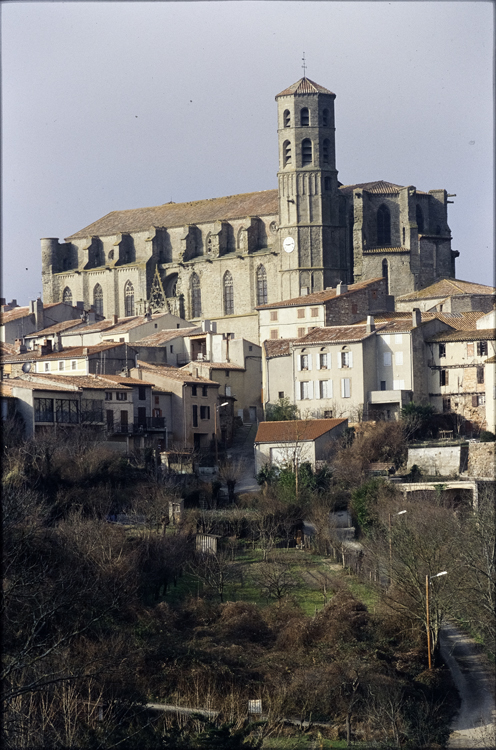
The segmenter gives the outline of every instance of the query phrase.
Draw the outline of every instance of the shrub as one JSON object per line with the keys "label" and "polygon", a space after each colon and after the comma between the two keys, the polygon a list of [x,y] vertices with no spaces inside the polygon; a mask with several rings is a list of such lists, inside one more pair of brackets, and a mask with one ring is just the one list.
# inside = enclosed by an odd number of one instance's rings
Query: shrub
{"label": "shrub", "polygon": [[482,430],[480,434],[480,442],[493,442],[496,440],[496,436],[493,432],[485,430]]}

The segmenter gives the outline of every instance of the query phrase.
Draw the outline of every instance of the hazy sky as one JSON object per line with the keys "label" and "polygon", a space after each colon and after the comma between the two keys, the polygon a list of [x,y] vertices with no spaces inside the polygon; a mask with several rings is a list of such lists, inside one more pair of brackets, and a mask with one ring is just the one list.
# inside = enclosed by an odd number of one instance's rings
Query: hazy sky
{"label": "hazy sky", "polygon": [[454,249],[459,250],[457,278],[493,284],[493,5],[488,2],[301,2],[105,2],[3,3],[2,10],[3,197],[3,296],[25,305],[41,293],[40,237],[66,237],[111,211],[277,188],[277,135],[275,95],[303,76],[301,57],[305,51],[308,77],[336,93],[336,149],[339,180],[344,184],[380,179],[425,190],[443,188],[455,195],[449,214]]}

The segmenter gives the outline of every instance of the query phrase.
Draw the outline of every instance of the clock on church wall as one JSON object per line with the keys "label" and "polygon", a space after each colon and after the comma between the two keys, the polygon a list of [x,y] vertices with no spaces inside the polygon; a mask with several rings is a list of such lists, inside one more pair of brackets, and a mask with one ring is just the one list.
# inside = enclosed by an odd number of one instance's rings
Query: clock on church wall
{"label": "clock on church wall", "polygon": [[289,253],[293,252],[293,251],[295,247],[295,242],[293,238],[291,237],[286,237],[283,243],[283,247],[286,252]]}

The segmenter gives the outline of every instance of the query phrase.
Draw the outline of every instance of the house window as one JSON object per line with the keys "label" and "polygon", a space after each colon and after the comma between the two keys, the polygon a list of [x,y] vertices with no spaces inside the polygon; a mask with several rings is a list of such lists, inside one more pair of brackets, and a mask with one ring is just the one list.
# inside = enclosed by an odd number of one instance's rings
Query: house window
{"label": "house window", "polygon": [[93,306],[96,314],[103,316],[103,292],[102,288],[100,284],[96,284],[93,291]]}
{"label": "house window", "polygon": [[477,405],[480,406],[485,404],[485,394],[483,393],[479,394],[477,394]]}
{"label": "house window", "polygon": [[446,345],[445,343],[441,343],[440,345],[439,343],[439,358],[445,358],[446,354]]}
{"label": "house window", "polygon": [[477,355],[480,356],[487,356],[488,352],[488,346],[487,341],[481,341],[477,342]]}
{"label": "house window", "polygon": [[350,368],[351,366],[351,352],[347,351],[344,351],[340,353],[341,359],[341,367],[344,368]]}
{"label": "house window", "polygon": [[170,345],[170,353],[173,353],[174,349],[173,345]]}
{"label": "house window", "polygon": [[450,412],[451,410],[451,400],[448,396],[448,398],[443,398],[443,412]]}
{"label": "house window", "polygon": [[118,391],[120,392],[116,392],[116,400],[122,401],[126,401],[127,399],[127,392],[122,392]]}
{"label": "house window", "polygon": [[311,398],[310,397],[310,383],[306,381],[304,381],[300,383],[300,392],[301,398],[302,400]]}
{"label": "house window", "polygon": [[197,396],[197,387],[196,385],[192,385],[192,396]]}
{"label": "house window", "polygon": [[273,321],[278,321],[278,311],[276,310],[274,310],[270,312],[270,320]]}
{"label": "house window", "polygon": [[227,396],[231,396],[232,389],[231,386],[227,386],[226,384],[225,389],[225,395]]}
{"label": "house window", "polygon": [[203,420],[210,419],[210,406],[201,406],[200,409],[200,418]]}
{"label": "house window", "polygon": [[198,407],[195,403],[192,407],[192,423],[193,427],[197,427],[198,425]]}
{"label": "house window", "polygon": [[230,315],[234,314],[234,307],[233,284],[233,279],[232,274],[227,270],[224,275],[223,281],[224,301],[224,315]]}
{"label": "house window", "polygon": [[202,313],[201,306],[201,295],[200,280],[197,274],[193,272],[191,279],[191,314],[193,318],[200,317]]}
{"label": "house window", "polygon": [[108,401],[112,400],[113,395],[112,392],[105,392],[105,400]]}
{"label": "house window", "polygon": [[351,397],[351,382],[350,378],[342,378],[341,381],[341,397],[343,398],[347,398]]}
{"label": "house window", "polygon": [[386,366],[391,366],[392,362],[392,356],[391,352],[384,352],[383,355],[383,365]]}
{"label": "house window", "polygon": [[329,139],[324,139],[323,144],[323,162],[325,163],[329,163],[330,143]]}
{"label": "house window", "polygon": [[301,370],[308,370],[309,368],[309,358],[308,354],[302,354],[304,355],[300,355],[300,360]]}
{"label": "house window", "polygon": [[390,211],[386,205],[382,204],[377,211],[377,243],[379,246],[391,244],[391,226]]}
{"label": "house window", "polygon": [[324,418],[327,418],[332,419],[333,417],[333,410],[324,410]]}
{"label": "house window", "polygon": [[319,383],[319,395],[321,399],[332,398],[333,393],[332,392],[332,380],[320,380]]}
{"label": "house window", "polygon": [[138,399],[141,400],[145,400],[146,398],[146,388],[143,386],[138,386]]}
{"label": "house window", "polygon": [[77,401],[66,399],[55,399],[55,407],[56,421],[59,423],[68,423],[77,424],[79,421],[79,404]]}
{"label": "house window", "polygon": [[305,127],[309,126],[310,119],[309,116],[309,112],[308,108],[305,107],[300,110],[300,126]]}
{"label": "house window", "polygon": [[154,402],[157,406],[160,402],[159,396],[155,395],[154,398]]}
{"label": "house window", "polygon": [[134,316],[134,289],[133,284],[129,281],[127,281],[124,288],[124,298],[125,316],[128,317]]}
{"label": "house window", "polygon": [[440,386],[444,386],[448,385],[449,381],[449,371],[444,369],[440,370]]}
{"label": "house window", "polygon": [[298,338],[300,338],[304,336],[306,332],[306,329],[303,327],[299,327],[297,330],[297,334]]}
{"label": "house window", "polygon": [[402,342],[402,335],[401,333],[397,334],[399,333],[395,334],[395,339],[394,339],[396,344],[401,344]]}
{"label": "house window", "polygon": [[320,353],[319,358],[320,369],[327,369],[328,367],[328,354],[326,353]]}
{"label": "house window", "polygon": [[259,265],[257,269],[257,305],[266,304],[268,299],[267,290],[267,276],[265,267],[263,265]]}
{"label": "house window", "polygon": [[71,368],[72,370],[76,370],[77,368],[77,362],[78,361],[75,360],[71,361]]}
{"label": "house window", "polygon": [[35,414],[35,422],[54,422],[54,404],[53,399],[41,398],[34,398]]}
{"label": "house window", "polygon": [[381,391],[385,391],[386,389],[386,381],[380,381],[380,389]]}
{"label": "house window", "polygon": [[65,303],[73,305],[72,304],[72,292],[70,288],[69,287],[65,287],[63,291],[62,301]]}
{"label": "house window", "polygon": [[65,367],[65,362],[63,361],[59,361],[58,366],[59,371],[64,371]]}
{"label": "house window", "polygon": [[45,372],[49,372],[50,370],[50,364],[49,362],[45,362],[44,365],[44,370]]}
{"label": "house window", "polygon": [[291,144],[289,140],[286,140],[283,144],[283,160],[284,166],[290,165],[292,161],[291,148]]}
{"label": "house window", "polygon": [[319,313],[319,308],[311,308],[311,317],[313,318],[318,317]]}
{"label": "house window", "polygon": [[304,166],[312,164],[312,143],[310,139],[304,139],[302,142],[302,166]]}
{"label": "house window", "polygon": [[484,382],[484,368],[482,367],[477,367],[477,383],[479,384],[483,384]]}
{"label": "house window", "polygon": [[291,122],[290,111],[287,109],[286,109],[283,114],[283,119],[284,127],[290,127]]}
{"label": "house window", "polygon": [[283,399],[284,397],[284,391],[280,391],[282,392],[278,392],[278,397],[279,399]]}
{"label": "house window", "polygon": [[270,332],[270,339],[275,340],[273,339],[278,339],[278,329],[271,329]]}
{"label": "house window", "polygon": [[202,386],[202,395],[203,397],[207,397],[208,393],[208,387],[206,386]]}
{"label": "house window", "polygon": [[301,319],[304,318],[305,318],[305,308],[301,308],[297,310],[297,318]]}

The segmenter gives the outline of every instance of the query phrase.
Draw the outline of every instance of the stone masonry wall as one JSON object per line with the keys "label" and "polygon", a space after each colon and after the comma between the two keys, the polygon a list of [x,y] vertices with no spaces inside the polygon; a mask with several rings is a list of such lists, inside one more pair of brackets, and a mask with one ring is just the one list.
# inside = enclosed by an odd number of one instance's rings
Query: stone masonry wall
{"label": "stone masonry wall", "polygon": [[496,443],[469,443],[468,475],[472,477],[479,478],[496,479]]}

